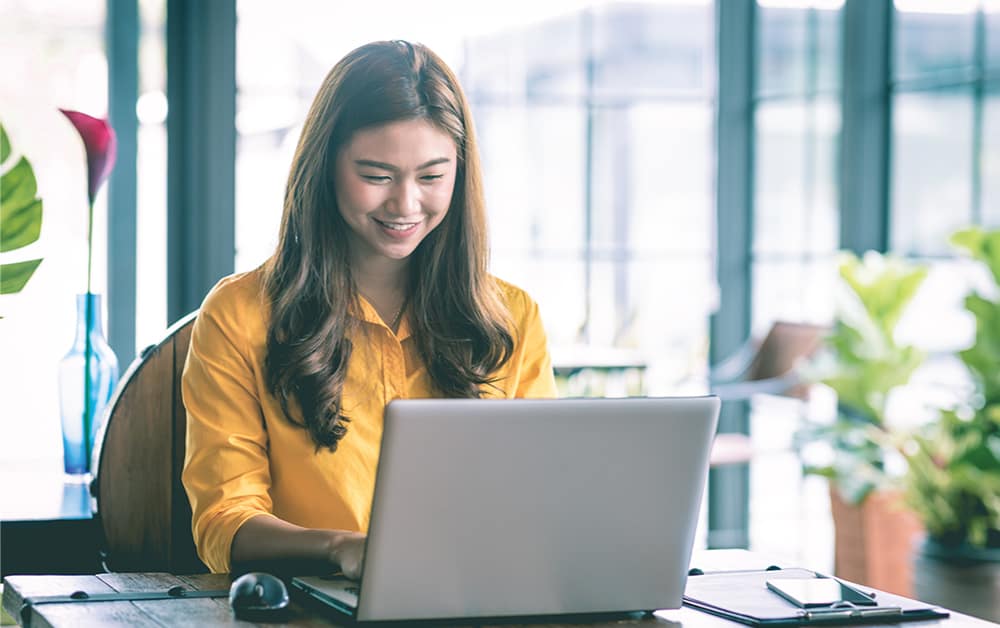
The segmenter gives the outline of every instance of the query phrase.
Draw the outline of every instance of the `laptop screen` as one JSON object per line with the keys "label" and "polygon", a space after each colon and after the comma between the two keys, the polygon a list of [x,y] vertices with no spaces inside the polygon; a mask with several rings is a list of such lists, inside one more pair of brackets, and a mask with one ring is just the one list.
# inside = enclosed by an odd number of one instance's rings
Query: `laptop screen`
{"label": "laptop screen", "polygon": [[679,607],[684,587],[720,404],[716,397],[670,398],[527,400],[397,400],[388,404],[357,614],[359,620],[431,619],[640,611]]}

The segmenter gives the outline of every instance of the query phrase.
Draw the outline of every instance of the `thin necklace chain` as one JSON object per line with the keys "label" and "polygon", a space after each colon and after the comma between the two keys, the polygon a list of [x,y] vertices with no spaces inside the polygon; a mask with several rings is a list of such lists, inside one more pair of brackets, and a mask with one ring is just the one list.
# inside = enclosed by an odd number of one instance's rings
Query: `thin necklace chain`
{"label": "thin necklace chain", "polygon": [[[405,297],[404,298],[400,305],[395,312],[390,321],[383,321],[389,323],[389,327],[394,331],[396,330],[409,299]],[[362,293],[362,294],[370,303],[374,304],[374,302],[368,297]]]}
{"label": "thin necklace chain", "polygon": [[399,323],[406,304],[406,300],[405,298],[397,310],[391,321],[390,328],[395,331]]}

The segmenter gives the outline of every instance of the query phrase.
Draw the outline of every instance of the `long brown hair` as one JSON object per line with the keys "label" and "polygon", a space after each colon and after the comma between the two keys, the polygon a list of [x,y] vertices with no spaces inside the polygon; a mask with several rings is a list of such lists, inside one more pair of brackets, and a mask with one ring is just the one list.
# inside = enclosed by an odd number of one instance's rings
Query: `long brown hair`
{"label": "long brown hair", "polygon": [[[346,55],[327,75],[310,109],[292,163],[285,194],[283,215],[276,253],[264,264],[264,290],[272,306],[265,361],[267,387],[280,402],[287,419],[307,428],[316,446],[334,450],[348,428],[341,401],[352,346],[347,334],[358,327],[359,302],[348,255],[348,227],[337,209],[333,174],[337,153],[360,130],[400,120],[426,119],[454,139],[457,150],[457,172],[451,204],[441,224],[425,238],[411,256],[407,299],[413,336],[434,385],[441,396],[474,398],[483,395],[484,387],[498,385],[492,374],[510,359],[514,345],[510,315],[492,278],[488,274],[487,222],[478,153],[469,106],[454,74],[438,56],[424,46],[398,40],[367,44]],[[302,422],[293,419],[293,401],[301,408]]]}

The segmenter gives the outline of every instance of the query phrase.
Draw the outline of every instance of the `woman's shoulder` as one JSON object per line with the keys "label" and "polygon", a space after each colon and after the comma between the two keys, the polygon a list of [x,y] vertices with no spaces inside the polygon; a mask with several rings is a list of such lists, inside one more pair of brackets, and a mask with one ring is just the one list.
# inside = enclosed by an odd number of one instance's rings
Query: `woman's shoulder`
{"label": "woman's shoulder", "polygon": [[251,271],[232,274],[219,280],[206,297],[201,306],[201,313],[233,322],[237,324],[244,324],[250,320],[260,319],[264,313],[263,282],[263,271],[259,268]]}
{"label": "woman's shoulder", "polygon": [[537,305],[528,292],[516,285],[492,275],[493,282],[494,281],[505,304],[515,320],[520,320],[532,312],[537,309]]}

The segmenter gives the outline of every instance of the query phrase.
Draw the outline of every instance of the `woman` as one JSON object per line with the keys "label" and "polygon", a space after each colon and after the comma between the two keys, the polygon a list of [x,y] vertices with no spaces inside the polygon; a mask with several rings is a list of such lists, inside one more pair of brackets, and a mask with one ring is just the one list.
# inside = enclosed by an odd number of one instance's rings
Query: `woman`
{"label": "woman", "polygon": [[278,247],[259,270],[224,278],[207,296],[194,327],[183,379],[183,398],[188,413],[187,450],[183,479],[193,510],[193,533],[200,557],[213,572],[227,572],[260,562],[290,561],[358,577],[364,549],[385,405],[394,398],[443,397],[555,397],[553,374],[537,306],[524,292],[487,274],[486,221],[479,160],[469,107],[454,74],[433,52],[419,45],[395,41],[371,43],[352,51],[332,69],[311,106],[293,161],[286,191]]}

